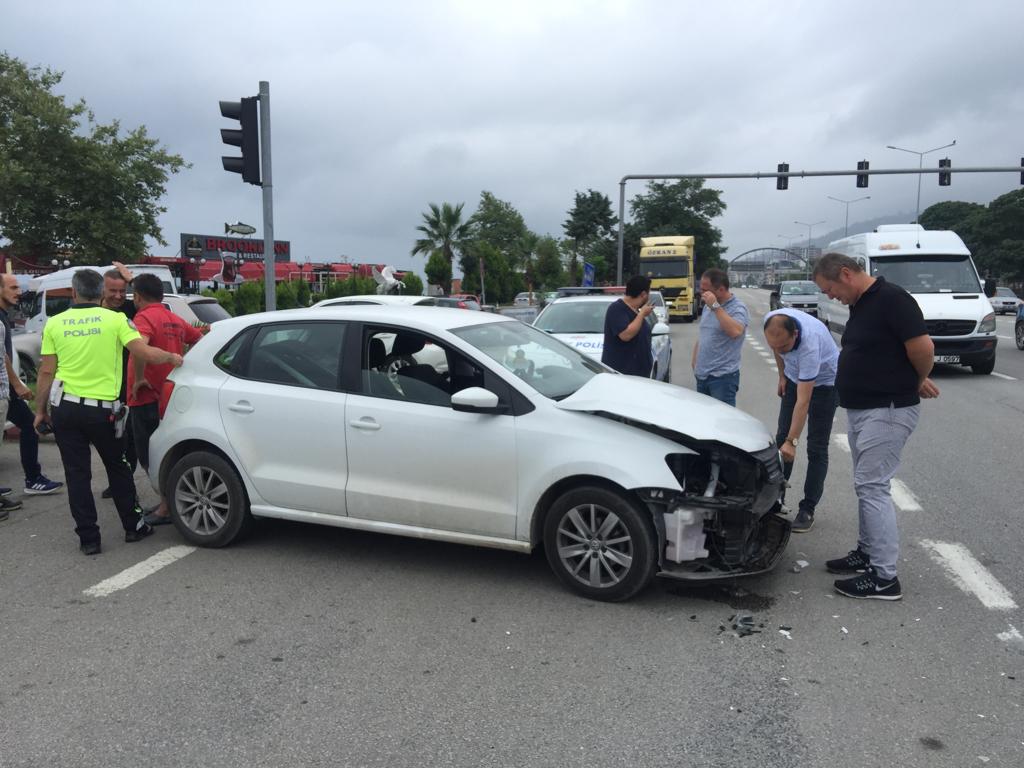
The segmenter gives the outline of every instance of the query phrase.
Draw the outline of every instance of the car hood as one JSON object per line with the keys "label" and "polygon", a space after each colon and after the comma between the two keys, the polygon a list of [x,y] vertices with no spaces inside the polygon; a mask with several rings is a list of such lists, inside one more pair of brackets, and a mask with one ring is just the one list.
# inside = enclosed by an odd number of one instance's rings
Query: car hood
{"label": "car hood", "polygon": [[955,319],[967,319],[980,320],[987,314],[991,312],[991,303],[985,295],[969,292],[961,293],[915,293],[911,294],[920,306],[924,318],[928,320]]}
{"label": "car hood", "polygon": [[556,403],[557,407],[566,410],[596,413],[605,413],[665,429],[696,440],[720,442],[748,452],[760,451],[770,446],[774,438],[763,423],[742,411],[688,389],[639,377],[616,374],[598,374],[572,395]]}
{"label": "car hood", "polygon": [[602,356],[604,337],[603,333],[597,334],[575,333],[552,333],[551,335],[580,352],[596,360],[600,360]]}

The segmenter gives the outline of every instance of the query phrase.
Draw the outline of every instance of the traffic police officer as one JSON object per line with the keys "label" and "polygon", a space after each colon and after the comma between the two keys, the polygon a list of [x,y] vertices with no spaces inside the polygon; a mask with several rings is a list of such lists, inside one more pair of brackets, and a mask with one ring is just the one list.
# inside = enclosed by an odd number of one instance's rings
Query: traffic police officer
{"label": "traffic police officer", "polygon": [[[105,467],[116,508],[124,528],[126,542],[136,542],[151,534],[153,529],[144,522],[138,505],[132,471],[123,458],[122,443],[116,434],[117,425],[127,414],[122,412],[118,397],[121,387],[123,349],[127,349],[146,363],[181,365],[181,356],[146,344],[125,315],[100,307],[103,283],[100,274],[90,269],[77,271],[72,280],[72,307],[49,319],[43,331],[41,364],[38,372],[35,428],[47,423],[54,431],[66,476],[70,509],[80,541],[80,550],[87,555],[99,554],[101,550],[96,508],[91,489],[91,459],[90,444],[96,448]],[[52,406],[52,413],[47,412],[48,401]]]}

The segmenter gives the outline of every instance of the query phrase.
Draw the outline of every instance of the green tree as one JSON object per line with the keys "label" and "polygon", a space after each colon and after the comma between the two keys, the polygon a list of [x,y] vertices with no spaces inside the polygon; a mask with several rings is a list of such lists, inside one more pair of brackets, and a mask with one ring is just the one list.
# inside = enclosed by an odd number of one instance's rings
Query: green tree
{"label": "green tree", "polygon": [[569,212],[569,216],[563,224],[563,229],[572,246],[569,256],[569,272],[572,277],[580,273],[580,260],[594,264],[597,282],[608,280],[608,259],[609,249],[617,234],[615,227],[617,220],[613,213],[611,200],[604,194],[588,189],[586,193],[576,192],[574,206]]}
{"label": "green tree", "polygon": [[534,262],[535,287],[550,291],[566,285],[566,276],[558,241],[549,236],[539,238],[534,250],[536,256]]}
{"label": "green tree", "polygon": [[215,290],[205,289],[201,292],[201,295],[216,299],[220,306],[232,316],[236,314],[235,308],[234,295],[232,291],[225,288]]}
{"label": "green tree", "polygon": [[422,281],[418,275],[411,271],[407,271],[404,275],[402,281],[404,285],[403,294],[418,296],[423,295],[424,287]]}
{"label": "green tree", "polygon": [[[466,247],[460,261],[464,274],[462,285],[465,292],[479,294],[489,304],[507,303],[525,287],[520,274],[513,271],[506,255],[494,245],[486,241],[478,240],[471,243]],[[484,266],[484,292],[480,292],[480,262],[482,258]]]}
{"label": "green tree", "polygon": [[921,212],[920,223],[927,229],[944,229],[956,232],[971,252],[979,271],[984,275],[990,274],[1003,282],[1014,282],[1024,279],[1024,190],[1017,190],[998,197],[986,206],[958,201],[949,201],[936,204]]}
{"label": "green tree", "polygon": [[265,311],[265,294],[264,281],[260,280],[242,282],[234,292],[236,315],[246,315]]}
{"label": "green tree", "polygon": [[518,269],[523,266],[524,257],[523,248],[529,243],[526,239],[529,231],[521,214],[508,202],[498,199],[490,191],[483,191],[477,208],[470,220],[468,240],[487,243],[502,253],[511,268]]}
{"label": "green tree", "polygon": [[[463,202],[453,207],[450,203],[443,203],[441,207],[434,203],[430,203],[428,212],[422,213],[423,223],[416,228],[423,236],[415,241],[411,255],[428,254],[428,280],[434,282],[429,269],[436,253],[440,253],[447,264],[447,276],[441,284],[446,294],[450,292],[451,275],[454,264],[455,253],[467,238],[469,223],[462,221]],[[442,275],[435,266],[434,275]]]}
{"label": "green tree", "polygon": [[452,264],[441,250],[435,250],[430,255],[425,266],[424,270],[429,284],[434,285],[441,286],[445,293],[449,293],[452,276]]}
{"label": "green tree", "polygon": [[721,200],[721,190],[706,188],[702,179],[685,179],[672,183],[653,181],[649,182],[645,193],[637,195],[629,202],[633,221],[624,229],[624,271],[634,275],[638,270],[640,237],[663,235],[693,235],[695,239],[695,271],[698,275],[705,269],[719,265],[726,250],[721,244],[722,232],[711,223],[724,212],[726,205]]}
{"label": "green tree", "polygon": [[88,263],[115,257],[128,262],[144,255],[146,236],[166,245],[156,219],[166,209],[159,205],[170,174],[188,166],[182,158],[165,150],[142,126],[124,133],[116,120],[108,125],[98,124],[83,100],[70,105],[52,90],[61,82],[62,73],[28,65],[0,52],[0,235],[10,241],[14,255],[39,261],[59,249],[70,252],[73,263]]}

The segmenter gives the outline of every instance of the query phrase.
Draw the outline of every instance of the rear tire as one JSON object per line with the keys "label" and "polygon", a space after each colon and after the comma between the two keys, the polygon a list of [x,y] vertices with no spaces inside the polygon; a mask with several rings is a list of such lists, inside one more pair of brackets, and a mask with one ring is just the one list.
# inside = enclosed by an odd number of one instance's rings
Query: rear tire
{"label": "rear tire", "polygon": [[1017,321],[1015,325],[1015,341],[1018,349],[1024,351],[1024,321]]}
{"label": "rear tire", "polygon": [[240,478],[231,464],[220,455],[207,451],[198,451],[184,455],[171,469],[165,493],[172,521],[183,537],[192,544],[205,547],[223,547],[235,541],[252,523],[248,497]]}
{"label": "rear tire", "polygon": [[571,590],[587,598],[605,601],[620,601],[628,599],[644,589],[653,578],[657,561],[656,537],[650,517],[638,504],[619,493],[600,486],[583,486],[564,493],[550,506],[544,525],[544,544],[547,559],[556,576]]}

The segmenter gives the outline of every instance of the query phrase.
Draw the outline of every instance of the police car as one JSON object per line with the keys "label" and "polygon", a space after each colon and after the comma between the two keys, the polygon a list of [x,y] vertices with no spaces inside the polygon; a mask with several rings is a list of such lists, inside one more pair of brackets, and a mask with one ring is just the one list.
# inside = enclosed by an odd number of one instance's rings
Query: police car
{"label": "police car", "polygon": [[[600,360],[603,352],[605,315],[610,304],[620,299],[622,295],[600,294],[596,295],[573,295],[560,297],[552,301],[539,313],[533,325],[592,358]],[[646,318],[652,327],[652,350],[653,362],[651,377],[669,383],[671,376],[671,362],[672,354],[670,330],[667,324],[657,322],[653,313]]]}

